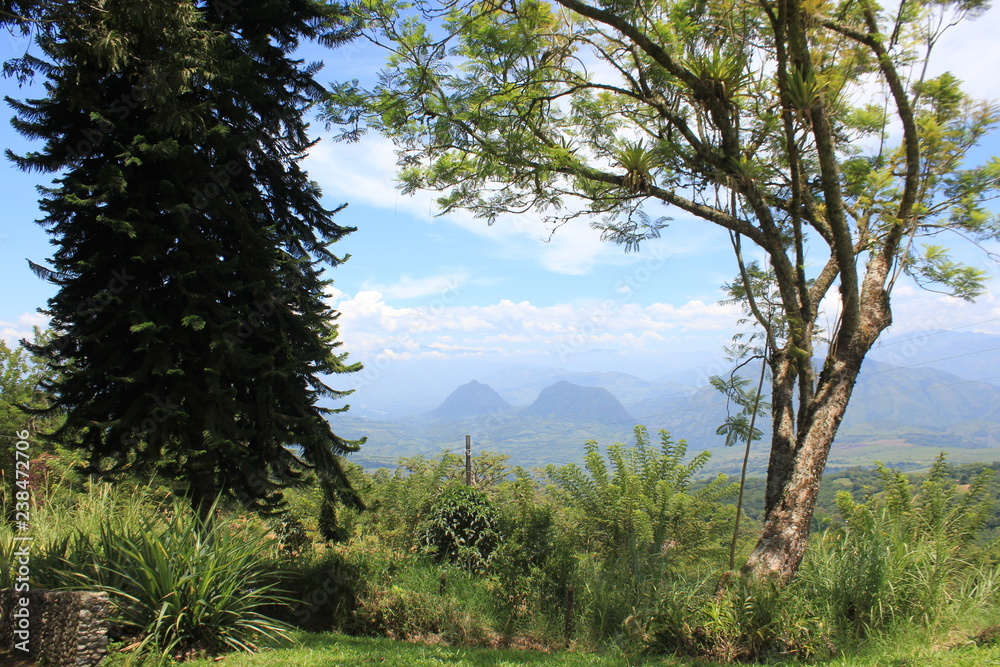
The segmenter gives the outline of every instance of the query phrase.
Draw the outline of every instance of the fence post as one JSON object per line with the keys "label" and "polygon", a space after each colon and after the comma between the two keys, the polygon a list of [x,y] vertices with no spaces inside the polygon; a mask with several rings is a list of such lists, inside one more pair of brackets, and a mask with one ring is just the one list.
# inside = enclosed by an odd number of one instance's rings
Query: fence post
{"label": "fence post", "polygon": [[467,486],[471,487],[473,482],[472,477],[471,448],[471,435],[465,435],[465,462],[466,484]]}

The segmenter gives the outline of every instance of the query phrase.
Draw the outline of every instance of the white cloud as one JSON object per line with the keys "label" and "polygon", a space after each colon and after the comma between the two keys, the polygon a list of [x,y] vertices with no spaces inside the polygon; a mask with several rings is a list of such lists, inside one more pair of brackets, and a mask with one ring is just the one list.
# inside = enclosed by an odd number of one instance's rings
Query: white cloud
{"label": "white cloud", "polygon": [[957,329],[966,332],[972,332],[1000,334],[1000,300],[997,296],[995,290],[982,296],[971,302],[956,298],[932,293],[910,285],[900,285],[894,290],[892,298],[893,318],[893,325],[884,335],[893,336],[910,333]]}
{"label": "white cloud", "polygon": [[0,336],[10,345],[16,345],[20,339],[25,338],[29,340],[33,338],[33,327],[37,326],[43,329],[47,327],[50,317],[36,312],[21,314],[14,323],[0,320]]}
{"label": "white cloud", "polygon": [[451,273],[414,279],[407,275],[401,275],[399,280],[395,283],[387,285],[371,283],[365,283],[365,288],[381,292],[387,299],[404,299],[444,294],[457,290],[463,286],[468,279],[468,275],[463,273]]}
{"label": "white cloud", "polygon": [[384,355],[390,358],[436,355],[486,355],[494,357],[527,353],[571,353],[597,348],[609,348],[632,352],[664,352],[682,336],[723,336],[735,325],[738,308],[693,300],[677,306],[659,303],[644,307],[637,304],[623,304],[613,301],[537,306],[525,301],[517,303],[507,300],[481,306],[457,306],[440,302],[420,307],[400,308],[386,303],[384,294],[374,290],[363,290],[352,296],[336,291],[331,293],[331,303],[340,313],[340,337],[351,356],[363,362]]}
{"label": "white cloud", "polygon": [[[601,241],[599,232],[590,228],[585,217],[565,225],[555,231],[536,213],[501,215],[492,226],[467,211],[459,210],[439,218],[447,223],[455,225],[488,241],[493,245],[492,254],[507,258],[532,257],[537,264],[550,271],[573,275],[585,274],[598,264],[622,264],[628,262],[620,248]],[[435,200],[438,194],[422,190],[413,195],[403,195],[396,186],[397,161],[392,142],[386,138],[369,136],[354,144],[321,142],[311,150],[304,166],[327,194],[336,199],[404,213],[428,222],[439,212]]]}

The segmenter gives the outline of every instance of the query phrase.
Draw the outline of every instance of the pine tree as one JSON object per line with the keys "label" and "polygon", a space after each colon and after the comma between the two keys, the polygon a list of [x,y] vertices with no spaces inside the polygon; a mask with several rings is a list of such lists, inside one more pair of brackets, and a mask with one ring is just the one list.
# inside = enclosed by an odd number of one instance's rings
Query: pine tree
{"label": "pine tree", "polygon": [[8,155],[23,169],[61,172],[53,187],[44,189],[42,225],[52,234],[56,248],[51,269],[35,265],[36,272],[60,287],[47,308],[56,335],[50,344],[34,349],[62,374],[51,388],[68,419],[53,437],[71,441],[90,457],[85,472],[116,480],[128,475],[170,477],[204,510],[220,491],[262,512],[281,507],[282,489],[303,481],[312,468],[325,494],[320,525],[325,538],[337,537],[335,503],[362,506],[337,457],[359,446],[334,435],[319,399],[346,395],[327,386],[320,376],[356,371],[338,350],[336,315],[324,302],[323,268],[341,263],[329,246],[354,229],[337,225],[298,163],[310,146],[303,114],[324,90],[313,80],[318,65],[305,66],[290,55],[303,37],[333,46],[351,36],[334,7],[312,0],[265,2],[110,0],[51,8],[47,16],[55,29],[38,37],[45,58],[26,63],[47,77],[46,98],[15,103],[15,127],[28,137],[45,140],[44,149],[21,156]]}

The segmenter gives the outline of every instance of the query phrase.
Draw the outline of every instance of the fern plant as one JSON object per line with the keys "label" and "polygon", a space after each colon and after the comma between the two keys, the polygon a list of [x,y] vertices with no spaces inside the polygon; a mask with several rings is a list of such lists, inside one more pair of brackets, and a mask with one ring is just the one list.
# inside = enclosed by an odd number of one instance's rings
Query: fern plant
{"label": "fern plant", "polygon": [[661,429],[659,447],[652,446],[646,429],[640,425],[634,429],[635,444],[626,448],[619,443],[608,447],[606,461],[595,441],[587,442],[583,468],[573,464],[558,468],[550,466],[546,472],[555,485],[554,491],[575,512],[578,535],[578,573],[581,611],[593,637],[606,638],[629,632],[630,624],[649,616],[658,605],[659,598],[693,562],[716,557],[723,549],[725,529],[731,520],[732,508],[719,502],[735,494],[737,487],[721,475],[694,490],[694,477],[705,465],[710,457],[706,451],[685,462],[687,443],[674,440],[667,431]]}
{"label": "fern plant", "polygon": [[660,430],[660,448],[652,447],[646,428],[637,425],[634,430],[635,444],[626,448],[617,443],[608,447],[605,461],[596,442],[587,442],[583,469],[574,464],[557,468],[550,466],[547,474],[566,495],[570,503],[583,512],[589,526],[606,557],[631,563],[636,570],[641,555],[671,554],[670,561],[677,561],[679,556],[705,556],[721,547],[719,539],[725,528],[724,517],[732,510],[719,502],[735,494],[736,487],[721,474],[697,490],[692,490],[693,477],[704,467],[710,456],[708,452],[699,453],[686,464],[687,445],[684,440],[675,441],[666,430]]}

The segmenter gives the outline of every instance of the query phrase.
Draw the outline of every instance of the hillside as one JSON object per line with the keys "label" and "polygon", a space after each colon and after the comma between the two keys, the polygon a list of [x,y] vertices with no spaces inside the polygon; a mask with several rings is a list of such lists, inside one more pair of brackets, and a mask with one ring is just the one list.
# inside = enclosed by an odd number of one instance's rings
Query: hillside
{"label": "hillside", "polygon": [[509,411],[513,407],[506,401],[489,385],[473,380],[455,389],[435,410],[427,413],[427,417],[436,420],[460,420]]}
{"label": "hillside", "polygon": [[[692,451],[711,450],[711,468],[731,473],[739,470],[742,448],[726,449],[715,430],[726,417],[726,399],[710,387],[695,388],[670,382],[647,380],[621,372],[580,372],[554,368],[496,365],[479,376],[489,384],[464,378],[442,388],[444,380],[461,372],[454,366],[444,378],[435,376],[424,383],[411,381],[406,391],[413,395],[411,403],[433,401],[419,417],[385,417],[362,419],[357,410],[335,417],[337,433],[346,437],[370,436],[359,457],[367,463],[394,463],[400,456],[418,454],[435,455],[445,448],[460,449],[465,434],[473,435],[476,449],[491,449],[512,455],[514,463],[528,466],[579,461],[588,438],[606,444],[629,441],[632,426],[638,422],[653,431],[664,427],[677,438],[687,440]],[[914,359],[944,359],[948,335],[929,337],[936,342],[918,350],[919,340],[885,347],[894,352],[902,367],[873,359],[866,362],[829,459],[829,469],[871,464],[877,459],[911,469],[926,466],[942,448],[948,451],[953,462],[1000,459],[1000,386],[976,380],[996,374],[990,363],[992,347],[1000,347],[1000,336],[957,336],[955,351],[970,377],[947,372]],[[750,469],[763,474],[768,458],[769,421],[758,424],[765,432],[765,441],[754,446],[750,460]]]}
{"label": "hillside", "polygon": [[520,416],[529,419],[564,421],[574,421],[578,423],[588,423],[609,424],[629,422],[633,421],[631,416],[618,399],[608,390],[602,387],[587,387],[564,381],[560,381],[542,390],[532,404],[520,411]]}

